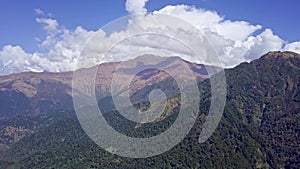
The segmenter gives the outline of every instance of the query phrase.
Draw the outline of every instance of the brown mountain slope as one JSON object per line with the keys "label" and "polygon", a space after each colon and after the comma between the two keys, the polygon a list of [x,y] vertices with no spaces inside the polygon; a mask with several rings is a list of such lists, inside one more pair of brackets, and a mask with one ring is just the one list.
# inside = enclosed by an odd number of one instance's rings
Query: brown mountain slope
{"label": "brown mountain slope", "polygon": [[[27,72],[15,74],[4,76],[0,76],[0,122],[4,120],[8,117],[13,117],[18,114],[23,114],[36,115],[42,113],[49,113],[64,109],[68,110],[73,109],[72,102],[72,84],[73,72],[52,73],[46,72],[41,73]],[[170,75],[164,71],[158,70],[159,69],[164,69],[173,74],[180,74],[182,70],[178,69],[179,65],[187,65],[191,70],[196,78],[200,80],[207,78],[208,76],[204,65],[197,64],[188,62],[183,60],[178,57],[163,58],[150,55],[145,55],[126,62],[126,67],[123,66],[119,68],[120,62],[102,64],[89,68],[78,69],[76,72],[83,76],[89,78],[94,75],[90,73],[96,71],[95,83],[99,99],[109,96],[112,77],[117,72],[119,77],[126,79],[133,77],[130,86],[130,92],[133,93],[146,87],[164,80],[170,77]],[[77,88],[77,92],[83,92],[86,90],[90,90],[90,84],[85,83],[85,84]],[[147,69],[137,73],[136,70],[141,70],[141,68],[151,65],[157,69]],[[115,81],[122,88],[123,82],[122,78]]]}

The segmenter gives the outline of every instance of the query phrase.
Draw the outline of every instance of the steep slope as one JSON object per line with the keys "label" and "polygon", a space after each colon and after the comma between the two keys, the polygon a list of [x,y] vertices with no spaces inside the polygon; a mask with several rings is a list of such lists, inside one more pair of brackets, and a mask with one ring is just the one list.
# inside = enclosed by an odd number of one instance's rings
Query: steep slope
{"label": "steep slope", "polygon": [[[242,120],[246,123],[251,124],[252,127],[259,131],[260,134],[265,136],[268,141],[268,147],[272,147],[274,152],[274,156],[277,156],[275,162],[282,165],[291,165],[300,162],[300,135],[300,103],[298,99],[300,90],[300,58],[299,54],[288,52],[270,52],[257,60],[256,60],[249,64],[245,63],[232,70],[227,71],[228,79],[232,79],[232,83],[228,80],[229,84],[228,97],[228,103],[242,115]],[[235,76],[235,79],[230,78]]]}

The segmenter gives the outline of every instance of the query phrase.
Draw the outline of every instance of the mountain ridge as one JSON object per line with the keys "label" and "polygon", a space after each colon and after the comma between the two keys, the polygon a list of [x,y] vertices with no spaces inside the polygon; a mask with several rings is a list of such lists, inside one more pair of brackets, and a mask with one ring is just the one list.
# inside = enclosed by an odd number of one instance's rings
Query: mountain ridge
{"label": "mountain ridge", "polygon": [[[45,100],[54,105],[60,101],[64,102],[66,98],[72,98],[72,89],[81,92],[90,87],[85,84],[76,89],[74,89],[72,85],[73,75],[74,72],[53,73],[45,72],[41,73],[27,72],[12,75],[0,76],[0,93],[2,92],[3,97],[2,100],[11,100],[12,98],[9,94],[13,92],[20,97],[23,97],[26,102],[32,102],[32,107],[37,107],[41,100]],[[147,55],[127,62],[128,62],[129,67],[125,68],[119,68],[118,74],[123,78],[127,79],[134,75],[130,88],[131,92],[133,92],[164,80],[170,76],[163,71],[157,71],[157,69],[149,69],[136,75],[131,73],[130,70],[136,70],[140,68],[139,66],[143,67],[143,65],[137,65],[144,60]],[[83,68],[75,71],[82,75],[82,77],[91,76],[91,72],[96,73],[95,84],[96,90],[99,94],[99,99],[109,96],[111,84],[111,80],[120,62],[115,62],[111,63],[106,63],[87,68]],[[152,63],[151,58],[143,63],[151,64],[160,68],[167,69],[174,74],[179,74],[178,64],[187,64],[191,69],[198,80],[202,80],[208,77],[203,65],[187,62],[177,57],[166,58],[156,57],[157,63]],[[25,111],[39,113],[39,108],[26,108]],[[123,81],[122,79],[116,82],[120,85],[122,85]],[[0,107],[4,108],[9,106],[10,102]],[[57,110],[62,109],[59,106]],[[20,113],[21,110],[17,112]],[[64,98],[64,100],[60,99]]]}

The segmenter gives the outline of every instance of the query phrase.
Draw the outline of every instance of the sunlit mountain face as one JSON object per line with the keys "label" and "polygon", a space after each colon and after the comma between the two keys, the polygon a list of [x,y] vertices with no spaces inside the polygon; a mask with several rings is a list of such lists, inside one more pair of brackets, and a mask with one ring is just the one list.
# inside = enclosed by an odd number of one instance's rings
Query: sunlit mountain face
{"label": "sunlit mountain face", "polygon": [[[1,96],[1,120],[19,115],[36,115],[45,114],[61,110],[73,110],[72,99],[72,88],[73,72],[52,73],[42,72],[44,73],[26,72],[23,73],[10,75],[0,77],[1,93],[0,98]],[[126,85],[122,87],[124,79],[132,77],[131,83],[128,89],[130,94],[132,95],[146,87],[152,86],[171,78],[170,74],[161,70],[164,69],[173,74],[180,74],[180,65],[185,65],[190,68],[191,72],[195,76],[197,80],[203,80],[209,77],[205,67],[218,69],[217,67],[207,66],[188,62],[177,57],[162,58],[160,57],[149,55],[144,55],[129,61],[126,67],[118,67],[120,62],[107,63],[89,68],[76,70],[81,75],[87,77],[94,78],[95,82],[95,92],[97,92],[97,99],[101,99],[110,96],[111,82],[115,72],[117,72],[123,79],[115,79],[116,83],[125,90]],[[86,83],[73,90],[83,94],[91,85]],[[149,66],[149,68],[139,72],[140,67],[144,68],[145,64]],[[90,72],[95,70],[96,72],[95,78]],[[122,92],[118,94],[122,97]],[[137,101],[142,98],[137,98]]]}

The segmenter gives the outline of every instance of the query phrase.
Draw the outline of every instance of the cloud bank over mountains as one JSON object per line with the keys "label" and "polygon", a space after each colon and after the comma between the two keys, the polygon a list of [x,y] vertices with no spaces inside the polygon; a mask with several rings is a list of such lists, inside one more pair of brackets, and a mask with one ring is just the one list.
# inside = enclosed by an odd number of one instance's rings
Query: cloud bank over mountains
{"label": "cloud bank over mountains", "polygon": [[[300,41],[296,42],[288,43],[273,33],[271,29],[263,29],[261,25],[256,25],[243,21],[234,21],[228,20],[214,11],[207,10],[185,5],[167,6],[161,9],[148,14],[145,5],[148,0],[126,0],[126,10],[131,14],[143,14],[136,17],[131,17],[126,28],[122,31],[110,32],[101,29],[97,32],[85,29],[79,26],[71,30],[66,28],[60,23],[48,14],[39,9],[34,10],[40,17],[36,18],[36,22],[42,24],[44,29],[47,34],[45,38],[39,42],[40,51],[32,53],[27,52],[20,46],[6,45],[0,51],[0,75],[15,73],[26,71],[44,71],[57,72],[73,70],[75,69],[74,63],[79,62],[81,52],[87,41],[96,34],[99,41],[90,51],[96,52],[97,55],[90,54],[90,57],[100,57],[106,54],[112,44],[114,44],[133,32],[145,32],[159,29],[159,32],[166,33],[172,32],[184,38],[193,39],[195,34],[189,28],[182,25],[173,24],[172,28],[163,26],[159,24],[157,18],[161,15],[170,15],[181,19],[189,23],[201,31],[204,36],[213,44],[219,57],[224,67],[232,67],[242,62],[253,60],[269,51],[280,50],[288,50],[300,53]],[[149,51],[157,50],[163,43],[165,51],[165,53],[176,56],[180,56],[192,62],[200,62],[188,56],[191,54],[179,45],[171,42],[161,36],[154,36],[147,38],[139,38],[132,40],[126,42],[126,47],[119,51],[114,49],[114,56],[104,59],[94,58],[90,58],[90,66],[106,62],[127,60],[132,58],[130,51]],[[204,46],[195,41],[195,45]]]}

